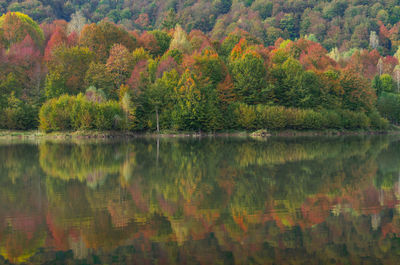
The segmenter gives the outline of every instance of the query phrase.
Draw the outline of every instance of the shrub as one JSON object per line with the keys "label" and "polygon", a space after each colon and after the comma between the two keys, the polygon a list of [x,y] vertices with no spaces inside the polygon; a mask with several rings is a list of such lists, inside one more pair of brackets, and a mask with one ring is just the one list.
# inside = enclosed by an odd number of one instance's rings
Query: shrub
{"label": "shrub", "polygon": [[371,127],[372,127],[376,129],[384,130],[389,128],[389,121],[386,119],[381,117],[377,111],[370,113],[369,118],[371,123]]}
{"label": "shrub", "polygon": [[341,117],[338,113],[338,112],[331,110],[324,110],[320,112],[322,113],[321,114],[324,118],[324,127],[328,129],[339,129],[343,128],[343,124],[341,118]]}
{"label": "shrub", "polygon": [[242,128],[249,129],[255,129],[256,127],[256,119],[257,117],[255,107],[253,106],[248,105],[244,104],[239,104],[235,111],[238,123]]}
{"label": "shrub", "polygon": [[347,110],[342,110],[338,113],[340,113],[343,125],[344,128],[349,129],[365,129],[370,127],[370,121],[368,117],[365,113],[361,112],[355,112]]}
{"label": "shrub", "polygon": [[21,130],[25,130],[37,128],[38,124],[37,119],[37,109],[31,105],[28,104],[18,99],[12,93],[8,100],[7,105],[0,113],[0,128],[8,129]]}
{"label": "shrub", "polygon": [[356,112],[348,110],[317,110],[309,109],[287,108],[280,106],[269,106],[263,105],[251,106],[244,104],[235,105],[235,112],[237,122],[241,128],[250,129],[267,129],[274,130],[285,129],[308,130],[337,129],[366,129],[371,127],[379,129],[386,129],[388,126],[388,121],[380,117],[377,112],[371,113],[369,117],[363,112]]}
{"label": "shrub", "polygon": [[258,105],[256,109],[257,111],[258,127],[262,128],[275,129],[280,129],[285,128],[287,120],[285,114],[285,108],[281,106],[270,106]]}
{"label": "shrub", "polygon": [[386,93],[384,92],[379,98],[377,104],[377,108],[379,112],[382,116],[386,118],[390,121],[397,124],[400,120],[400,97],[398,94],[390,93]]}
{"label": "shrub", "polygon": [[293,129],[302,129],[304,128],[304,124],[305,114],[304,110],[293,108],[287,108],[285,112],[287,121],[287,127]]}
{"label": "shrub", "polygon": [[52,131],[79,130],[88,130],[92,129],[105,130],[119,130],[125,127],[123,123],[124,113],[121,106],[116,101],[100,102],[95,102],[89,101],[81,94],[74,96],[64,95],[58,98],[52,99],[46,102],[42,107],[39,114],[40,125],[40,129],[47,132]]}
{"label": "shrub", "polygon": [[304,121],[303,128],[306,129],[321,129],[325,128],[326,122],[323,115],[319,112],[317,112],[313,110],[304,110]]}

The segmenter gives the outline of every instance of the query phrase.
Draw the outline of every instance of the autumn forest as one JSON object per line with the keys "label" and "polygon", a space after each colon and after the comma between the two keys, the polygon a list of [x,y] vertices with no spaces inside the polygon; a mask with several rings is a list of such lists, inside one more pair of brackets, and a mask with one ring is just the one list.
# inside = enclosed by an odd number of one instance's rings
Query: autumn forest
{"label": "autumn forest", "polygon": [[0,0],[0,264],[275,264],[368,264],[385,265],[398,264],[400,253],[400,0],[33,0]]}
{"label": "autumn forest", "polygon": [[261,0],[167,1],[41,1],[5,1],[0,4],[0,56],[0,128],[14,130],[40,129],[45,132],[87,130],[114,131],[210,131],[243,130],[252,131],[260,129],[277,130],[287,129],[302,130],[387,130],[400,121],[400,50],[398,51],[400,23],[400,4],[395,1],[297,1]]}

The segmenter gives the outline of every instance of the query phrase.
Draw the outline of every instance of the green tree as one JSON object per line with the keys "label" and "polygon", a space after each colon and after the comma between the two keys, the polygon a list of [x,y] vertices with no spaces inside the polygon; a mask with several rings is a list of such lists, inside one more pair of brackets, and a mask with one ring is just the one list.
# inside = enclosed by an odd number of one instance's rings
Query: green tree
{"label": "green tree", "polygon": [[179,18],[178,20],[177,15],[174,9],[169,9],[165,16],[163,21],[161,27],[167,29],[167,30],[175,28],[175,27],[179,22]]}
{"label": "green tree", "polygon": [[93,86],[101,90],[105,93],[107,98],[111,98],[111,95],[115,93],[114,88],[115,88],[113,80],[113,77],[108,68],[106,64],[105,64],[93,62],[89,65],[88,71],[87,69],[84,80],[84,86],[87,87]]}
{"label": "green tree", "polygon": [[393,92],[394,88],[394,82],[392,76],[388,74],[384,74],[380,76],[381,83],[382,89],[382,90],[386,92]]}
{"label": "green tree", "polygon": [[49,98],[57,97],[65,93],[73,95],[86,90],[84,83],[86,73],[90,65],[94,58],[94,53],[87,48],[81,47],[75,47],[69,48],[64,46],[60,46],[53,51],[52,57],[48,62],[47,66],[49,72],[46,79],[46,83],[45,87],[46,97]]}
{"label": "green tree", "polygon": [[400,96],[397,94],[383,92],[381,96],[379,98],[377,104],[377,108],[379,112],[382,116],[386,118],[393,123],[399,124],[400,120]]}
{"label": "green tree", "polygon": [[232,77],[234,82],[234,90],[236,94],[238,99],[243,102],[250,104],[254,104],[265,101],[265,96],[264,91],[267,87],[266,78],[266,69],[263,60],[260,55],[253,51],[250,50],[245,52],[236,59],[231,60],[230,66],[231,70]]}
{"label": "green tree", "polygon": [[171,40],[171,37],[166,32],[158,30],[156,30],[149,32],[155,37],[159,49],[157,54],[154,55],[156,56],[162,56],[169,48]]}

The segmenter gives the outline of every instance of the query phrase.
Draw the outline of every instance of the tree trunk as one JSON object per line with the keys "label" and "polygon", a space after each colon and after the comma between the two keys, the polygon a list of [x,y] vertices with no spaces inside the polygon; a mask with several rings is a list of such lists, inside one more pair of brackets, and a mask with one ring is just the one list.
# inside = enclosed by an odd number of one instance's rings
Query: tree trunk
{"label": "tree trunk", "polygon": [[158,135],[157,138],[157,146],[156,161],[156,168],[158,168],[159,160],[159,154],[160,140]]}
{"label": "tree trunk", "polygon": [[157,133],[160,133],[159,122],[159,120],[158,107],[156,109],[156,117],[157,129]]}

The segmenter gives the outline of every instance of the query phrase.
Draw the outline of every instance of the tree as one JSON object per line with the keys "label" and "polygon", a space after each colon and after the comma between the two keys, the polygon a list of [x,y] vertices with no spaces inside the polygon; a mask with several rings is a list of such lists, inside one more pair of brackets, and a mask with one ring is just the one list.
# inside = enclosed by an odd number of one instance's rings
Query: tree
{"label": "tree", "polygon": [[400,91],[400,67],[398,64],[394,69],[393,73],[394,75],[394,80],[396,81],[397,87],[397,93],[399,93]]}
{"label": "tree", "polygon": [[164,85],[163,82],[158,79],[154,84],[150,85],[150,86],[147,91],[146,90],[150,106],[155,109],[154,110],[156,115],[156,127],[157,133],[160,133],[159,110],[160,111],[165,103],[165,98],[168,94],[168,91]]}
{"label": "tree", "polygon": [[279,23],[281,29],[288,32],[291,39],[294,39],[296,36],[297,38],[298,33],[296,29],[296,23],[295,19],[292,14],[285,14],[283,18],[281,19]]}
{"label": "tree", "polygon": [[216,9],[218,14],[223,14],[228,13],[232,5],[232,0],[214,0],[213,4]]}
{"label": "tree", "polygon": [[42,49],[44,44],[44,34],[42,30],[37,23],[28,16],[24,14],[17,12],[9,12],[0,17],[0,39],[5,48],[9,48],[13,44],[23,41],[28,34],[35,44],[38,49]]}
{"label": "tree", "polygon": [[133,50],[137,45],[137,40],[132,34],[128,33],[125,29],[110,22],[103,19],[98,25],[96,24],[85,25],[81,33],[79,41],[80,45],[88,48],[95,53],[96,57],[99,61],[105,62],[109,56],[109,52],[113,45],[118,43],[126,47],[129,51],[133,51]]}
{"label": "tree", "polygon": [[115,44],[110,51],[110,55],[107,61],[106,66],[109,73],[111,74],[114,85],[114,90],[109,92],[115,99],[117,96],[116,90],[123,84],[124,84],[131,73],[133,69],[134,63],[132,55],[127,48],[120,44]]}
{"label": "tree", "polygon": [[155,31],[150,31],[150,34],[152,34],[156,40],[158,48],[158,51],[153,55],[157,56],[161,56],[168,50],[170,45],[171,39],[170,35],[167,33],[163,31],[157,30],[153,30]]}
{"label": "tree", "polygon": [[37,120],[36,116],[38,111],[30,104],[28,104],[17,98],[15,96],[14,92],[12,92],[8,99],[7,106],[2,110],[0,109],[1,116],[0,121],[0,127],[8,129],[25,130],[32,129],[37,127]]}
{"label": "tree", "polygon": [[168,9],[170,10],[166,13],[163,21],[161,27],[167,29],[167,30],[175,28],[178,23],[179,23],[179,18],[178,20],[177,15],[174,9]]}
{"label": "tree", "polygon": [[54,49],[52,58],[46,63],[49,70],[46,80],[46,84],[45,89],[47,98],[53,98],[65,93],[74,95],[85,91],[84,82],[86,73],[90,65],[94,58],[94,53],[87,48],[79,47],[74,47],[70,48],[63,46]]}
{"label": "tree", "polygon": [[[11,89],[16,92],[16,96],[24,97],[26,101],[30,101],[33,105],[40,97],[40,90],[44,75],[44,71],[42,63],[42,53],[37,49],[33,40],[32,40],[28,34],[23,41],[11,45],[6,55],[6,68],[3,73],[7,75],[11,73],[14,79],[19,85]],[[17,91],[20,85],[22,88],[19,94]]]}
{"label": "tree", "polygon": [[311,43],[300,55],[299,60],[302,65],[308,70],[312,69],[315,71],[321,71],[325,70],[330,67],[332,68],[336,67],[336,62],[333,60],[328,56],[327,55],[327,51],[318,43]]}
{"label": "tree", "polygon": [[273,84],[272,87],[274,99],[279,105],[290,107],[312,107],[312,102],[316,99],[312,97],[312,91],[316,89],[316,84],[319,80],[313,72],[309,71],[305,72],[302,67],[299,61],[290,57],[280,64],[276,64],[270,71],[271,75],[270,77]]}
{"label": "tree", "polygon": [[373,78],[372,83],[372,88],[374,89],[377,96],[380,97],[381,94],[383,89],[382,86],[382,84],[381,79],[379,75],[377,75]]}
{"label": "tree", "polygon": [[228,35],[223,41],[220,48],[219,53],[222,57],[229,57],[233,48],[243,39],[246,40],[247,45],[256,45],[260,44],[260,41],[256,38],[247,32],[238,28],[237,28]]}
{"label": "tree", "polygon": [[92,62],[89,66],[88,70],[86,72],[84,82],[84,86],[87,87],[93,86],[97,88],[97,89],[101,89],[106,95],[107,98],[111,98],[115,97],[115,87],[112,74],[110,72],[106,65],[101,63]]}
{"label": "tree", "polygon": [[153,35],[148,32],[144,32],[140,37],[139,41],[140,45],[141,46],[145,48],[149,53],[153,55],[161,53],[160,52],[160,47],[159,47],[156,39]]}
{"label": "tree", "polygon": [[382,116],[386,118],[390,121],[397,124],[400,122],[400,99],[399,94],[387,93],[382,93],[377,103],[377,108]]}
{"label": "tree", "polygon": [[186,33],[179,24],[175,27],[175,31],[172,39],[170,45],[169,49],[172,50],[178,50],[182,52],[183,53],[190,54],[192,50],[192,47],[189,41]]}
{"label": "tree", "polygon": [[196,81],[197,77],[187,69],[182,75],[176,88],[174,88],[175,93],[176,97],[176,104],[173,115],[173,119],[174,125],[176,129],[187,130],[200,130],[200,124],[199,119],[200,115],[200,109],[201,93]]}
{"label": "tree", "polygon": [[380,58],[377,65],[378,71],[379,71],[379,75],[382,75],[383,73],[383,62],[382,58]]}
{"label": "tree", "polygon": [[136,124],[136,116],[135,118],[136,108],[132,101],[132,99],[128,90],[128,86],[124,85],[122,85],[120,89],[120,103],[123,110],[125,114],[125,121],[126,129],[130,130],[134,129],[134,128]]}
{"label": "tree", "polygon": [[[235,89],[234,89],[237,99],[248,104],[254,104],[262,102],[266,99],[265,98],[262,92],[267,87],[266,80],[266,69],[263,61],[260,55],[250,49],[240,54],[238,54],[237,58],[232,58],[231,60],[230,67]],[[239,49],[240,43],[234,47]],[[234,54],[234,49],[231,53]]]}
{"label": "tree", "polygon": [[71,19],[68,25],[67,29],[69,34],[70,34],[73,32],[80,34],[83,28],[87,23],[87,20],[81,11],[77,11],[77,12],[71,15]]}
{"label": "tree", "polygon": [[379,38],[376,33],[376,31],[371,31],[370,34],[370,46],[373,50],[374,49],[378,48],[379,44]]}
{"label": "tree", "polygon": [[343,103],[345,108],[355,111],[362,111],[367,112],[373,110],[374,106],[376,102],[376,95],[367,79],[356,73],[349,71],[342,71],[339,80],[340,84],[343,88],[344,92],[343,99]]}
{"label": "tree", "polygon": [[234,89],[234,85],[231,76],[228,74],[225,78],[225,80],[218,85],[217,89],[218,97],[220,101],[223,105],[225,107],[229,104],[235,101]]}
{"label": "tree", "polygon": [[60,27],[56,27],[55,31],[54,32],[47,43],[44,56],[45,60],[50,60],[51,54],[52,54],[52,50],[59,46],[63,45],[67,45],[68,41],[68,39],[64,29]]}
{"label": "tree", "polygon": [[384,74],[380,76],[381,83],[382,89],[382,90],[386,92],[392,92],[393,90],[393,79],[391,75],[387,74]]}

